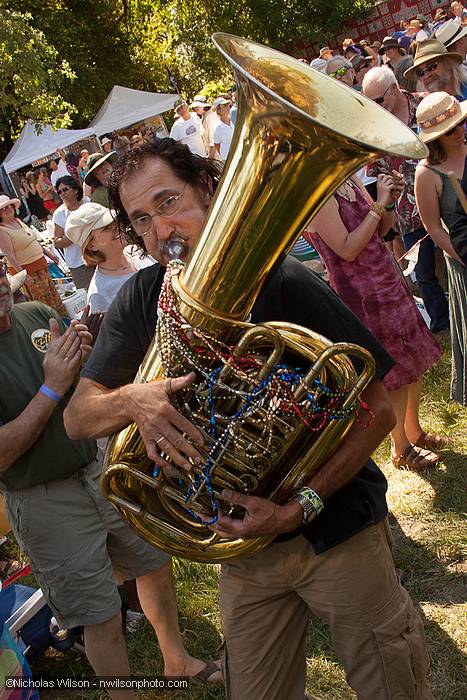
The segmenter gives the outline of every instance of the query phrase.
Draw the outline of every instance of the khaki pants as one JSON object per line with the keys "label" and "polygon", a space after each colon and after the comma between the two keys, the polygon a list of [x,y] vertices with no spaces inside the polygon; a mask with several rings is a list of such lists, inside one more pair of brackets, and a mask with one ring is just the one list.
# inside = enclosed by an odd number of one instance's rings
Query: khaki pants
{"label": "khaki pants", "polygon": [[310,610],[330,626],[335,651],[345,670],[348,683],[357,693],[359,700],[434,700],[426,680],[426,654],[423,626],[408,594],[400,585],[396,576],[385,525],[381,523],[369,527],[331,550],[316,556],[309,541],[300,536],[287,542],[274,544],[255,554],[222,565],[220,606],[225,638],[225,675],[228,700],[303,700],[305,684],[305,637]]}

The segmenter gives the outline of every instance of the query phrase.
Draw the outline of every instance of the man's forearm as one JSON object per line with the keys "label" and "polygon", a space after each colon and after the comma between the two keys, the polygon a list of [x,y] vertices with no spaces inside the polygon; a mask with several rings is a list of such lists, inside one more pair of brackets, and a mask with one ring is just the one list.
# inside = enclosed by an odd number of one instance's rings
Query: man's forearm
{"label": "man's forearm", "polygon": [[64,413],[64,425],[70,439],[95,438],[106,437],[112,433],[125,427],[132,421],[128,411],[128,394],[131,390],[131,385],[114,389],[108,389],[87,379],[82,378],[79,383]]}
{"label": "man's forearm", "polygon": [[[380,381],[374,381],[363,393],[362,398],[374,414],[374,418],[369,426],[365,429],[355,420],[345,440],[336,452],[319,471],[308,480],[307,484],[325,501],[355,476],[367,460],[394,426],[395,419],[387,392]],[[360,409],[361,420],[365,423],[370,419],[370,415],[365,415],[365,411]]]}
{"label": "man's forearm", "polygon": [[18,417],[0,427],[0,443],[2,447],[0,454],[0,472],[6,471],[35,443],[44,429],[50,417],[57,406],[56,402],[39,392],[38,392]]}

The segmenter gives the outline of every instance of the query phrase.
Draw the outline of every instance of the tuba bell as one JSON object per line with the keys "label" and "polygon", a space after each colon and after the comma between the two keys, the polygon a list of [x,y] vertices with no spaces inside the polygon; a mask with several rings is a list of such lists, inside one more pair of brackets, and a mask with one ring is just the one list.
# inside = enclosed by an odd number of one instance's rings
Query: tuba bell
{"label": "tuba bell", "polygon": [[[100,483],[105,495],[146,541],[170,553],[200,562],[219,562],[253,552],[269,543],[269,538],[227,540],[209,529],[218,509],[236,518],[242,511],[222,503],[221,492],[224,487],[267,498],[281,504],[335,453],[356,418],[359,396],[374,374],[374,361],[367,351],[353,344],[335,344],[306,329],[290,323],[272,322],[253,325],[248,321],[253,306],[271,271],[281,262],[303,229],[340,184],[364,164],[388,152],[416,160],[426,155],[426,147],[402,122],[355,91],[277,51],[242,38],[218,32],[212,40],[231,66],[239,87],[238,117],[229,156],[196,248],[186,268],[179,260],[169,264],[159,302],[157,331],[134,381],[147,382],[197,371],[196,383],[174,398],[174,405],[205,434],[202,465],[193,464],[190,473],[167,475],[153,467],[135,424],[111,436]],[[350,357],[357,358],[358,374]]]}

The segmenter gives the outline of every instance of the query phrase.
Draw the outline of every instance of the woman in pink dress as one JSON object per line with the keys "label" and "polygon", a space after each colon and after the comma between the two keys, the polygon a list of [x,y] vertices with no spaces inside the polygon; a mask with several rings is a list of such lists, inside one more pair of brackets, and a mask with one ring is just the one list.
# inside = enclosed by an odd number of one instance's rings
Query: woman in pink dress
{"label": "woman in pink dress", "polygon": [[419,312],[396,263],[388,251],[382,238],[393,224],[394,203],[404,186],[396,172],[393,176],[379,175],[377,185],[377,201],[373,201],[358,178],[354,176],[340,187],[310,223],[304,237],[316,248],[327,269],[331,285],[350,309],[364,322],[397,363],[382,381],[389,393],[396,418],[396,424],[391,434],[391,458],[395,466],[421,470],[436,463],[440,457],[432,450],[447,445],[443,437],[426,433],[419,423],[419,408],[423,374],[439,360],[441,353],[439,345],[425,324]]}

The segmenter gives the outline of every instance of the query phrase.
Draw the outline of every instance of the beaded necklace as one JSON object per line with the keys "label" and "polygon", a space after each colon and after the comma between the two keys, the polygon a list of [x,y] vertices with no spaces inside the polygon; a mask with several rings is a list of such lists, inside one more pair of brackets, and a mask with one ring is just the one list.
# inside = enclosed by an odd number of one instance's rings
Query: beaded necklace
{"label": "beaded necklace", "polygon": [[[200,328],[190,324],[180,313],[177,296],[171,279],[185,266],[181,260],[173,260],[168,265],[158,303],[158,316],[156,336],[165,377],[178,376],[195,370],[198,380],[181,395],[179,391],[173,399],[175,405],[199,428],[206,438],[207,447],[203,450],[204,462],[198,466],[198,475],[178,479],[179,490],[183,493],[186,510],[196,522],[205,525],[214,524],[218,518],[220,493],[215,491],[212,479],[216,467],[222,467],[222,458],[242,449],[250,465],[260,464],[254,472],[241,475],[238,479],[240,489],[247,493],[255,489],[260,479],[268,469],[267,457],[273,458],[278,452],[278,446],[295,430],[305,424],[310,431],[318,433],[330,422],[348,417],[355,411],[341,408],[348,393],[332,389],[317,377],[310,383],[304,382],[308,369],[289,367],[281,361],[276,363],[268,375],[259,382],[258,377],[264,365],[264,356],[250,348],[238,357],[233,345],[229,346]],[[204,519],[193,509],[192,504],[202,492],[208,495],[211,512],[209,519]],[[256,431],[254,439],[250,439],[244,429],[245,422]],[[220,376],[225,366],[230,370],[228,383]],[[295,393],[300,386],[304,391],[301,400],[295,400]],[[156,479],[162,478],[158,467],[153,474]],[[199,415],[208,417],[201,426]]]}

